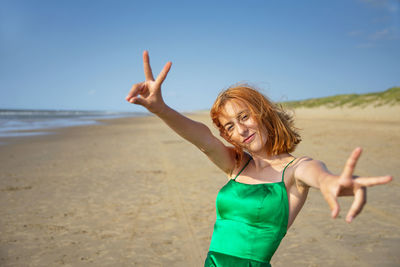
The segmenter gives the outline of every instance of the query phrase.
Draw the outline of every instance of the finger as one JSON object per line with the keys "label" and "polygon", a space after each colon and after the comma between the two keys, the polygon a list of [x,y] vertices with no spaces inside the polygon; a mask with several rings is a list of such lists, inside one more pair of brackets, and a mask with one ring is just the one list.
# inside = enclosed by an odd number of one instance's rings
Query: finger
{"label": "finger", "polygon": [[358,188],[355,193],[354,200],[346,216],[346,222],[351,223],[354,218],[360,213],[366,203],[366,188],[364,187],[360,187],[362,188]]}
{"label": "finger", "polygon": [[129,100],[130,103],[139,105],[146,106],[147,103],[143,98],[139,97],[134,97]]}
{"label": "finger", "polygon": [[353,174],[357,161],[361,154],[362,150],[359,146],[358,148],[354,149],[350,156],[346,162],[345,166],[340,179],[340,184],[346,187],[347,186],[351,186],[353,182],[352,179]]}
{"label": "finger", "polygon": [[335,196],[329,193],[325,193],[327,194],[324,194],[324,197],[330,207],[331,211],[331,216],[332,218],[336,218],[338,216],[340,209],[340,207]]}
{"label": "finger", "polygon": [[167,62],[163,69],[157,77],[156,82],[158,86],[162,86],[161,85],[165,79],[172,65],[172,62]]}
{"label": "finger", "polygon": [[137,96],[138,95],[139,95],[143,88],[145,84],[143,81],[142,83],[134,84],[125,99],[130,102],[130,99]]}
{"label": "finger", "polygon": [[384,184],[389,183],[394,178],[391,176],[381,176],[377,177],[360,177],[354,180],[354,183],[356,183],[361,186],[365,186],[367,187]]}
{"label": "finger", "polygon": [[146,81],[149,80],[154,81],[154,80],[151,67],[150,64],[149,56],[148,51],[144,51],[143,53],[143,57],[144,71]]}

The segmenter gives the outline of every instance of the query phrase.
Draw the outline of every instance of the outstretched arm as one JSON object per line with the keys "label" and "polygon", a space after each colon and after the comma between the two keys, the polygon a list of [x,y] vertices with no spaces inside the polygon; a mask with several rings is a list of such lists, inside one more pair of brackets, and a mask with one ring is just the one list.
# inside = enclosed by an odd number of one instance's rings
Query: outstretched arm
{"label": "outstretched arm", "polygon": [[366,187],[385,184],[392,180],[392,176],[366,177],[358,177],[353,175],[356,164],[361,154],[362,150],[361,148],[355,148],[348,159],[341,175],[335,175],[329,172],[324,163],[316,160],[308,159],[301,162],[295,171],[295,178],[308,185],[319,189],[328,203],[331,209],[331,214],[332,218],[336,218],[341,210],[337,201],[337,197],[342,196],[354,196],[354,200],[346,216],[346,221],[350,223],[361,211],[366,202]]}
{"label": "outstretched arm", "polygon": [[226,146],[217,138],[213,135],[207,126],[199,122],[194,121],[186,117],[169,107],[163,100],[161,92],[161,86],[165,79],[171,67],[172,63],[168,61],[158,76],[154,79],[149,60],[148,52],[144,51],[143,56],[143,60],[145,77],[145,81],[133,85],[131,90],[125,99],[131,103],[141,105],[160,118],[173,130],[182,137],[196,146],[203,152],[220,168],[226,173],[230,173],[234,166],[234,153],[232,148]]}

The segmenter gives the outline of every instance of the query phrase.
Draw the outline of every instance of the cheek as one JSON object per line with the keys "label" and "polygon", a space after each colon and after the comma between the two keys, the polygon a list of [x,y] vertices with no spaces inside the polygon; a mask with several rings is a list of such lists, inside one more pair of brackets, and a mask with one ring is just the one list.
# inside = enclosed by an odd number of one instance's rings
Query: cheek
{"label": "cheek", "polygon": [[259,133],[263,144],[267,143],[268,139],[268,136],[266,132],[265,131],[261,131],[260,129]]}
{"label": "cheek", "polygon": [[258,127],[257,123],[255,127],[257,130],[257,132],[259,136],[260,137],[262,142],[265,143],[268,139],[268,135],[266,129],[263,128],[265,127]]}
{"label": "cheek", "polygon": [[260,130],[260,128],[258,122],[253,118],[249,118],[248,123],[249,127],[251,127],[251,128]]}

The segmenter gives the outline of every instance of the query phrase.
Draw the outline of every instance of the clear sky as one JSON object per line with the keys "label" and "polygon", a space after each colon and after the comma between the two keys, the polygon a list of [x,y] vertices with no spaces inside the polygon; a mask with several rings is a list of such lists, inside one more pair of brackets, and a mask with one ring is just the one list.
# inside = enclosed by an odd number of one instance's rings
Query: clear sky
{"label": "clear sky", "polygon": [[301,99],[347,93],[361,93],[386,90],[390,87],[400,85],[400,0],[320,0],[310,1],[246,0],[159,1],[145,0],[138,1],[64,0],[52,1],[34,0],[0,0],[0,108],[57,109],[144,111],[143,108],[127,103],[124,99],[133,84],[143,80],[142,51],[148,49],[155,76],[167,61],[173,61],[173,66],[163,86],[163,95],[169,105],[181,111],[209,109],[220,90],[238,82],[248,82],[262,89],[265,94],[276,101]]}

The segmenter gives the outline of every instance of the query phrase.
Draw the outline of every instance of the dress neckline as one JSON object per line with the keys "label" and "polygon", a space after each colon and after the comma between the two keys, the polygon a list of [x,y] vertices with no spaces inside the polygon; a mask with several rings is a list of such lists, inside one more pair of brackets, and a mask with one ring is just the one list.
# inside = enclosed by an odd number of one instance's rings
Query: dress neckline
{"label": "dress neckline", "polygon": [[284,181],[274,182],[257,183],[254,184],[246,183],[239,182],[233,179],[229,179],[231,180],[228,182],[232,181],[237,184],[247,185],[251,186],[262,185],[269,185],[280,184],[284,183]]}
{"label": "dress neckline", "polygon": [[258,183],[254,184],[252,184],[239,182],[236,180],[238,177],[242,172],[248,165],[252,159],[251,156],[250,158],[244,166],[235,177],[235,178],[229,180],[233,180],[236,183],[241,184],[255,186],[253,185],[277,184],[283,183],[284,185],[284,175],[287,168],[291,163],[295,161],[296,158],[293,158],[284,168],[282,172],[282,177],[281,181],[277,182]]}

